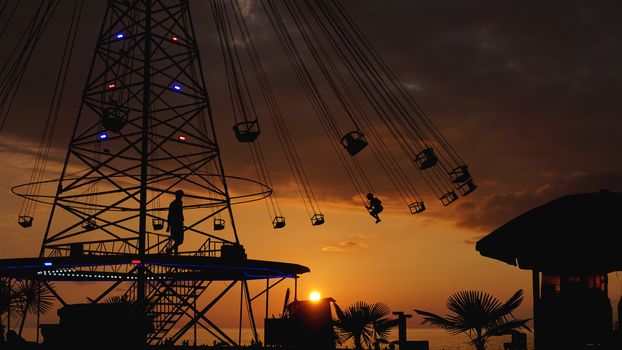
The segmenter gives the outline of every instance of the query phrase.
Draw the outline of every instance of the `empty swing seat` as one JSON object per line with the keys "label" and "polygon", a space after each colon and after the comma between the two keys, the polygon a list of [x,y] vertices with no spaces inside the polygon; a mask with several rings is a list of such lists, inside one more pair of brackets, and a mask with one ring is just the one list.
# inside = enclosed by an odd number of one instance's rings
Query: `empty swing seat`
{"label": "empty swing seat", "polygon": [[424,170],[429,168],[437,164],[438,163],[438,159],[434,152],[432,148],[426,148],[418,154],[414,161],[421,170]]}
{"label": "empty swing seat", "polygon": [[241,122],[234,125],[233,129],[236,137],[239,142],[253,142],[257,138],[260,133],[259,125],[258,120],[254,120]]}
{"label": "empty swing seat", "polygon": [[311,218],[312,225],[314,226],[318,226],[324,224],[325,222],[324,214],[318,213],[319,214],[314,214]]}
{"label": "empty swing seat", "polygon": [[283,216],[275,216],[274,220],[272,222],[274,230],[275,229],[279,229],[285,227],[286,224],[285,219]]}
{"label": "empty swing seat", "polygon": [[426,210],[426,208],[424,202],[420,201],[416,201],[408,205],[408,207],[410,210],[411,214],[415,214],[420,213]]}
{"label": "empty swing seat", "polygon": [[214,219],[214,230],[216,231],[223,230],[225,227],[225,221],[224,219],[220,219],[216,218],[218,219]]}
{"label": "empty swing seat", "polygon": [[96,223],[94,219],[90,219],[82,222],[82,228],[87,231],[91,231],[97,228],[97,227]]}
{"label": "empty swing seat", "polygon": [[350,155],[353,156],[357,154],[367,146],[368,144],[363,137],[363,134],[359,131],[352,131],[343,136],[341,140],[342,144]]}
{"label": "empty swing seat", "polygon": [[164,220],[160,218],[153,218],[152,221],[152,225],[154,230],[162,230],[164,226]]}
{"label": "empty swing seat", "polygon": [[117,105],[113,105],[105,108],[101,117],[102,126],[106,129],[114,132],[118,132],[127,124],[128,118],[128,110]]}
{"label": "empty swing seat", "polygon": [[18,218],[18,224],[24,228],[27,228],[32,226],[33,221],[33,217],[29,216],[25,216],[19,215]]}
{"label": "empty swing seat", "polygon": [[474,191],[477,187],[473,182],[472,178],[471,180],[470,178],[469,180],[460,185],[458,188],[462,196],[466,196]]}
{"label": "empty swing seat", "polygon": [[453,202],[458,199],[458,198],[457,194],[453,191],[451,191],[441,196],[441,198],[440,199],[443,205],[446,206],[447,206]]}
{"label": "empty swing seat", "polygon": [[461,165],[452,170],[449,174],[452,182],[455,183],[462,183],[466,182],[471,179],[471,175],[469,171],[468,170],[468,166],[464,165]]}

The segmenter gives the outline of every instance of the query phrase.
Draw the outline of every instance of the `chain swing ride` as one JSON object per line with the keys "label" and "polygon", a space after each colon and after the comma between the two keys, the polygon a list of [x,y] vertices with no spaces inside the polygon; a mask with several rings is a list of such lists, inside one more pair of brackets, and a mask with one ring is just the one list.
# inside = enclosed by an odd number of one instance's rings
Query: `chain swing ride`
{"label": "chain swing ride", "polygon": [[[251,303],[264,294],[280,282],[310,271],[302,265],[245,259],[231,206],[264,199],[273,229],[287,226],[263,146],[265,129],[272,127],[312,225],[317,226],[326,222],[294,138],[291,125],[265,69],[249,20],[239,1],[209,0],[209,5],[225,73],[234,138],[248,147],[256,175],[255,180],[225,175],[217,141],[215,127],[188,0],[108,0],[60,177],[54,180],[43,180],[81,24],[85,0],[74,0],[66,33],[61,62],[29,183],[12,188],[23,200],[17,223],[24,228],[32,228],[38,202],[52,205],[38,258],[27,260],[11,259],[0,262],[0,275],[46,281],[106,281],[111,286],[90,300],[96,303],[123,286],[125,297],[135,300],[154,325],[143,337],[148,344],[162,344],[167,338],[177,342],[197,325],[219,340],[232,345],[240,344],[208,318],[206,312],[236,285],[240,285],[240,330],[242,326],[242,309],[246,308],[254,339],[258,340]],[[417,172],[434,196],[445,206],[477,189],[466,164],[446,140],[375,49],[338,0],[259,0],[254,7],[266,20],[329,143],[361,204],[366,207],[366,193],[377,193],[359,158],[370,152],[408,211],[413,215],[427,210],[420,193],[415,189],[413,173]],[[30,59],[61,1],[42,0],[0,71],[0,133],[6,124]],[[165,254],[172,244],[169,235],[161,232],[166,225],[164,199],[181,187],[185,191],[183,211],[200,215],[186,215],[185,232],[190,239],[178,257]],[[0,41],[22,3],[9,0],[0,5]],[[228,187],[234,182],[249,182],[261,190],[255,193],[232,196]],[[266,289],[253,296],[247,284],[254,280],[266,280]],[[214,281],[224,281],[224,288],[210,294],[216,286]],[[54,193],[42,193],[42,186],[54,186]],[[410,160],[407,167],[399,160],[405,157]],[[199,299],[208,306],[198,308]]]}

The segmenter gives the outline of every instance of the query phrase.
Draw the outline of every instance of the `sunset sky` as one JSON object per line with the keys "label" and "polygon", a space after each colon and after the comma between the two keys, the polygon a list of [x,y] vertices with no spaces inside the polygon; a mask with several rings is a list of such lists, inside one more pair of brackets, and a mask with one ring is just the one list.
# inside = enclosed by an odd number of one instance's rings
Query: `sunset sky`
{"label": "sunset sky", "polygon": [[[459,290],[481,289],[505,300],[522,287],[527,297],[517,316],[532,317],[531,273],[479,255],[475,248],[475,241],[526,210],[565,194],[603,190],[622,191],[622,119],[620,115],[622,88],[622,43],[619,20],[622,4],[618,1],[514,1],[342,0],[353,18],[470,168],[479,189],[445,208],[421,185],[428,209],[420,215],[409,215],[370,156],[362,159],[386,206],[378,225],[354,197],[353,189],[329,146],[323,148],[325,135],[312,115],[302,91],[295,88],[295,80],[257,1],[243,1],[254,29],[253,35],[288,121],[327,222],[323,226],[312,227],[292,182],[276,139],[268,128],[262,136],[270,169],[288,226],[281,230],[273,230],[263,201],[233,207],[240,238],[250,258],[291,262],[308,266],[312,271],[299,280],[299,298],[306,298],[313,289],[334,298],[340,306],[358,301],[385,302],[395,311],[411,312],[415,308],[444,314],[446,297]],[[49,208],[39,206],[34,226],[26,231],[16,224],[21,201],[11,193],[11,187],[28,181],[61,51],[63,25],[70,14],[70,2],[63,2],[36,52],[5,127],[0,134],[0,229],[2,233],[1,258],[37,256]],[[191,3],[226,174],[253,177],[247,146],[237,143],[231,130],[222,62],[207,1],[196,0]],[[105,2],[87,1],[79,40],[49,166],[49,178],[56,177],[67,147]],[[609,275],[609,296],[616,304],[622,291],[622,280],[616,274]],[[276,315],[282,305],[284,287],[294,287],[289,283],[272,294],[271,311]],[[10,39],[1,37],[0,63],[6,57]],[[232,326],[237,315],[221,314]],[[420,318],[409,319],[409,327],[419,326]]]}

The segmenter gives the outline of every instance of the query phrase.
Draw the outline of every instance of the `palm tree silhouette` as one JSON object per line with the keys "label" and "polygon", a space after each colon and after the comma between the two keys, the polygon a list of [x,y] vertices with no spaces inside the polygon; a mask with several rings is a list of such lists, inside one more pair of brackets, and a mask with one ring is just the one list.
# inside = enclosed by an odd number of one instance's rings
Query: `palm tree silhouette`
{"label": "palm tree silhouette", "polygon": [[135,302],[132,298],[127,295],[117,295],[115,296],[110,296],[103,300],[103,303],[108,304],[124,304],[131,305],[135,304]]}
{"label": "palm tree silhouette", "polygon": [[15,296],[18,302],[17,309],[21,320],[18,334],[21,336],[27,315],[30,314],[38,316],[46,313],[52,308],[54,301],[54,296],[50,289],[54,288],[52,283],[46,284],[40,281],[28,280],[18,281],[15,290]]}
{"label": "palm tree silhouette", "polygon": [[10,309],[12,309],[13,293],[12,289],[9,284],[9,279],[5,278],[0,278],[0,342],[4,341],[4,335],[5,327],[2,321],[2,316],[6,313],[8,313]]}
{"label": "palm tree silhouette", "polygon": [[342,311],[336,303],[335,310],[338,318],[334,323],[339,341],[344,342],[352,338],[356,349],[358,350],[363,349],[363,343],[368,347],[378,339],[386,340],[390,332],[390,328],[395,326],[395,321],[386,318],[390,313],[389,307],[383,303],[375,303],[369,304],[359,301]]}
{"label": "palm tree silhouette", "polygon": [[424,317],[423,325],[427,323],[443,329],[454,335],[465,333],[477,350],[485,350],[487,340],[492,336],[510,335],[513,329],[522,328],[531,331],[525,324],[531,319],[519,320],[514,318],[512,312],[523,302],[523,292],[521,288],[509,299],[503,304],[494,296],[480,291],[460,291],[450,296],[447,301],[447,308],[454,314],[443,317],[426,311],[414,310]]}

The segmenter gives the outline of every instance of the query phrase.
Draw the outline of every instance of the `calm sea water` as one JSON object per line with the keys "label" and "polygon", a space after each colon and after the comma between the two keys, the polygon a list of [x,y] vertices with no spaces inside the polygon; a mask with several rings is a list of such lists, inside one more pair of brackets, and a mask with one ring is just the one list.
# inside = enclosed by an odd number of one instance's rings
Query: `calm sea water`
{"label": "calm sea water", "polygon": [[[475,348],[468,343],[468,337],[464,335],[451,336],[444,330],[429,328],[423,329],[419,328],[407,329],[407,336],[408,340],[429,340],[430,350],[472,350]],[[504,336],[502,337],[493,337],[488,341],[487,350],[503,350],[503,343],[512,341],[510,336]],[[199,328],[197,335],[197,344],[212,344],[213,338],[206,337],[205,332],[201,332]],[[252,331],[249,329],[242,329],[242,344],[250,344],[252,337]],[[224,329],[227,334],[237,341],[238,339],[238,329]],[[528,332],[527,339],[529,349],[533,349],[533,335]],[[397,329],[389,337],[389,341],[397,340]],[[263,341],[263,329],[258,329],[259,336]],[[192,330],[185,339],[189,339],[192,345]],[[354,344],[349,343],[342,346],[343,347],[348,346],[351,350]]]}
{"label": "calm sea water", "polygon": [[[407,334],[408,340],[429,340],[430,350],[472,350],[475,348],[468,343],[468,338],[464,335],[451,336],[444,330],[430,328],[428,329],[415,328],[407,330]],[[509,335],[501,337],[494,337],[489,340],[487,350],[503,350],[503,343],[512,341]],[[197,344],[212,344],[214,339],[199,328],[197,332]],[[251,329],[242,329],[242,344],[248,345],[253,337]],[[34,328],[25,327],[24,332],[25,339],[34,340],[36,335]],[[223,329],[233,340],[237,341],[239,336],[238,329],[230,329],[227,328]],[[527,337],[529,349],[533,349],[533,333],[528,333]],[[183,339],[189,340],[191,345],[193,342],[193,333],[191,329]],[[390,341],[397,340],[397,331],[394,331],[389,338]],[[259,336],[263,341],[263,329],[258,329]],[[354,346],[350,343],[341,347],[347,346],[351,349]]]}

